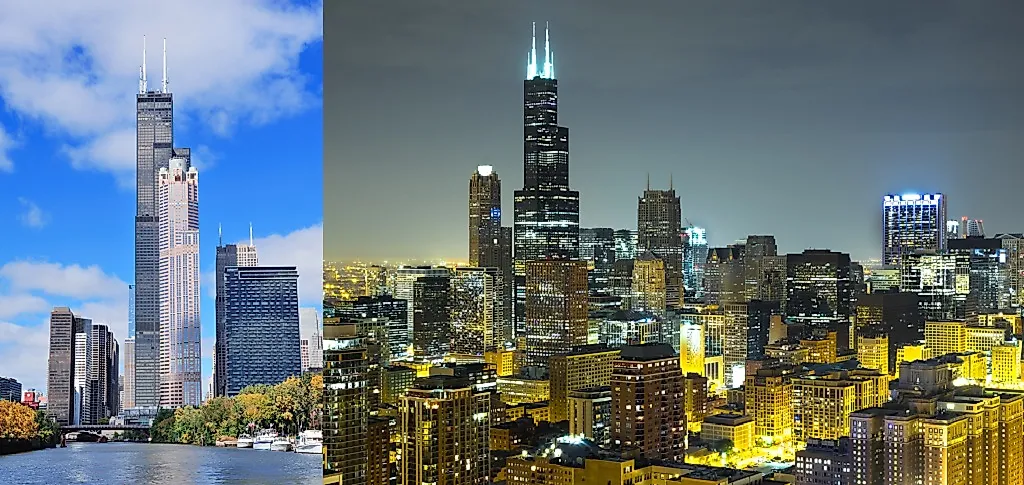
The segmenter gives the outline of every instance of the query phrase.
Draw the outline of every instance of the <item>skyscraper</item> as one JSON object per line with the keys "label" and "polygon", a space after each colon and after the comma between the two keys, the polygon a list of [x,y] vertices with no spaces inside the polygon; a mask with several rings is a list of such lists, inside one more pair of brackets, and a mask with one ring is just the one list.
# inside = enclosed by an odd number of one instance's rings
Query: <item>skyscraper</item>
{"label": "skyscraper", "polygon": [[500,267],[502,260],[500,248],[501,228],[501,183],[497,173],[488,164],[477,167],[470,179],[469,200],[469,265],[475,267]]}
{"label": "skyscraper", "polygon": [[98,424],[101,419],[116,416],[120,408],[118,396],[119,348],[113,334],[107,325],[99,324],[92,324],[89,341],[90,348],[87,374],[88,384],[88,408],[89,424]]}
{"label": "skyscraper", "polygon": [[628,307],[634,311],[648,313],[662,319],[666,317],[667,300],[666,265],[664,261],[658,258],[652,252],[648,251],[640,255],[634,262],[632,282],[632,294]]}
{"label": "skyscraper", "polygon": [[123,397],[120,404],[123,409],[131,408],[135,407],[135,380],[134,382],[135,373],[134,369],[135,363],[135,341],[134,337],[126,337],[123,342],[123,359],[124,371],[122,383],[123,393]]}
{"label": "skyscraper", "polygon": [[850,258],[848,254],[825,250],[806,250],[799,254],[791,254],[787,255],[786,304],[786,316],[792,320],[813,324],[837,323],[848,325],[852,314],[852,285],[850,277]]}
{"label": "skyscraper", "polygon": [[497,268],[454,268],[451,279],[450,317],[451,325],[451,352],[481,355],[486,351],[496,347],[500,343],[500,331],[499,324],[504,313],[500,273]]}
{"label": "skyscraper", "polygon": [[314,308],[299,308],[301,365],[302,372],[306,372],[311,371],[316,372],[322,370],[323,366],[323,343],[322,332],[320,322],[320,313]]}
{"label": "skyscraper", "polygon": [[224,360],[226,381],[226,396],[236,396],[245,386],[259,384],[277,384],[292,376],[300,375],[301,369],[301,360],[298,299],[298,272],[295,267],[258,266],[254,267],[227,267],[225,274],[225,325],[226,351],[224,355],[217,355],[217,360]]}
{"label": "skyscraper", "polygon": [[224,396],[226,392],[226,372],[224,355],[227,355],[225,330],[226,306],[225,283],[225,270],[229,267],[252,267],[258,265],[258,257],[256,249],[253,243],[252,228],[250,224],[250,245],[223,244],[222,233],[219,233],[218,244],[216,251],[215,276],[216,282],[215,311],[215,327],[216,337],[214,354],[221,357],[214,360],[213,378],[214,386],[214,396]]}
{"label": "skyscraper", "polygon": [[186,149],[183,156],[172,156],[168,167],[159,169],[158,178],[159,275],[160,327],[160,406],[175,407],[186,405],[197,406],[202,402],[201,358],[200,283],[198,183],[198,171],[192,166]]}
{"label": "skyscraper", "polygon": [[66,425],[72,424],[74,409],[74,392],[75,316],[68,307],[56,307],[51,311],[49,326],[50,330],[48,368],[47,391],[48,402],[47,407],[47,414],[56,420],[57,424]]}
{"label": "skyscraper", "polygon": [[586,263],[579,261],[532,261],[527,264],[525,298],[526,356],[531,363],[544,366],[551,356],[587,343],[588,331],[588,296]]}
{"label": "skyscraper", "polygon": [[528,261],[549,260],[575,260],[579,258],[579,193],[569,188],[569,129],[558,125],[558,84],[554,74],[553,57],[546,28],[545,33],[545,54],[542,66],[538,66],[535,27],[534,36],[528,59],[526,79],[524,83],[524,187],[515,192],[515,207],[514,246],[517,308],[516,313],[517,333],[522,333],[521,319],[525,317],[526,266]]}
{"label": "skyscraper", "polygon": [[669,183],[671,187],[667,190],[651,190],[649,186],[638,200],[638,251],[649,251],[665,263],[666,301],[668,308],[676,308],[681,304],[684,292],[683,281],[683,249],[682,216],[679,198]]}
{"label": "skyscraper", "polygon": [[339,477],[342,484],[365,484],[367,455],[366,430],[369,413],[367,407],[368,382],[367,377],[367,350],[361,338],[356,335],[355,325],[340,325],[324,321],[325,361],[323,374],[325,411],[324,434],[324,477]]}
{"label": "skyscraper", "polygon": [[883,264],[898,266],[903,255],[919,249],[945,250],[947,245],[947,234],[946,230],[947,214],[946,198],[942,193],[923,194],[886,195],[883,200],[883,233],[882,254]]}
{"label": "skyscraper", "polygon": [[701,227],[692,226],[685,229],[686,241],[683,271],[684,285],[688,291],[692,291],[697,298],[703,298],[703,289],[704,271],[708,255],[708,244],[706,230]]}
{"label": "skyscraper", "polygon": [[405,353],[414,342],[415,293],[414,288],[415,282],[421,278],[427,277],[448,278],[450,269],[443,267],[417,266],[415,267],[402,267],[395,270],[392,280],[394,288],[393,292],[396,299],[405,300],[407,315],[405,331],[389,332],[389,346],[393,351],[402,348]]}
{"label": "skyscraper", "polygon": [[609,288],[609,281],[616,256],[614,230],[610,228],[580,228],[580,260],[586,260],[591,267],[588,277],[589,290],[593,293],[606,293]]}
{"label": "skyscraper", "polygon": [[687,430],[685,416],[683,388],[683,378],[678,357],[667,343],[623,347],[620,356],[614,361],[611,379],[612,398],[611,402],[612,424],[611,436],[614,443],[641,451],[646,458],[681,462],[687,446],[686,441]]}
{"label": "skyscraper", "polygon": [[439,276],[421,277],[413,282],[413,312],[414,316],[413,335],[414,354],[425,356],[442,356],[450,350],[451,340],[451,282],[449,276]]}
{"label": "skyscraper", "polygon": [[140,406],[155,406],[160,404],[160,317],[160,234],[157,180],[160,169],[169,167],[169,160],[176,155],[186,155],[187,150],[173,149],[173,96],[168,90],[165,41],[163,79],[159,90],[149,90],[146,69],[146,50],[144,41],[142,66],[140,71],[139,92],[136,98],[137,120],[137,151],[136,182],[137,202],[135,222],[135,280],[136,396],[136,404]]}

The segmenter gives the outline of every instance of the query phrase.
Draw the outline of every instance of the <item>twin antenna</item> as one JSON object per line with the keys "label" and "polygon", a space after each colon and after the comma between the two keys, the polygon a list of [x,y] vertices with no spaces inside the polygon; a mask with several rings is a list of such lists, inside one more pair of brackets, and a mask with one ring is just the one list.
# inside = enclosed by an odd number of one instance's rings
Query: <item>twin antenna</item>
{"label": "twin antenna", "polygon": [[[140,68],[139,91],[140,94],[145,94],[148,90],[146,63],[146,38],[144,35],[143,42],[143,61]],[[163,40],[163,72],[160,92],[167,93],[168,80],[167,79],[167,67],[166,44],[166,37]]]}

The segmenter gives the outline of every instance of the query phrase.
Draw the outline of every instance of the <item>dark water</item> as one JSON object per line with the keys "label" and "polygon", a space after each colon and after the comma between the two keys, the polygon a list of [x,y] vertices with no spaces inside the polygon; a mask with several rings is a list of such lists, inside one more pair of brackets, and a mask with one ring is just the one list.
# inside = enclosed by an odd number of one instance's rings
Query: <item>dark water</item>
{"label": "dark water", "polygon": [[56,448],[0,457],[0,484],[138,484],[143,485],[204,484],[322,484],[322,456],[247,449],[204,447],[181,445],[127,443],[69,443],[67,448]]}

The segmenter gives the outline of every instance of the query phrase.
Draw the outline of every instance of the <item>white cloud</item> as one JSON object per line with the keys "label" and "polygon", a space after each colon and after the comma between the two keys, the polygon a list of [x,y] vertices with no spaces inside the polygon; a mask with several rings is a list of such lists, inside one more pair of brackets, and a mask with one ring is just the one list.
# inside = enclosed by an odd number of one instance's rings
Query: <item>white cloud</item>
{"label": "white cloud", "polygon": [[79,300],[127,298],[128,284],[115,276],[107,274],[97,265],[85,267],[75,264],[66,266],[56,263],[25,261],[15,261],[3,265],[0,269],[0,277],[4,278],[12,289],[26,291],[40,291],[52,296],[68,297]]}
{"label": "white cloud", "polygon": [[0,125],[0,172],[12,172],[14,165],[7,152],[14,148],[15,144],[15,140],[7,133],[3,125]]}
{"label": "white cloud", "polygon": [[22,223],[28,227],[37,229],[46,226],[49,221],[49,217],[35,202],[19,196],[19,203],[21,204],[23,211],[19,217]]}
{"label": "white cloud", "polygon": [[27,294],[16,294],[14,295],[0,295],[0,319],[10,319],[19,315],[26,314],[35,314],[48,312],[51,308],[49,304],[45,299],[35,295]]}
{"label": "white cloud", "polygon": [[[72,136],[76,140],[65,150],[76,168],[109,171],[126,185],[125,173],[134,169],[134,98],[142,55],[142,36],[148,35],[148,76],[150,89],[159,89],[161,77],[161,37],[166,37],[169,87],[176,97],[176,115],[205,124],[217,134],[228,135],[236,123],[262,124],[300,111],[318,102],[317,86],[311,86],[296,66],[301,52],[322,38],[322,1],[305,7],[272,0],[182,0],[173,2],[102,0],[72,3],[61,0],[39,0],[31,2],[5,2],[0,20],[0,96],[7,108],[29,118],[41,121],[51,131]],[[0,169],[11,163],[3,155],[5,137],[0,132]]]}
{"label": "white cloud", "polygon": [[44,323],[34,326],[22,326],[0,320],[0,360],[3,364],[2,376],[15,378],[22,384],[24,389],[34,388],[42,390],[46,388],[48,358],[49,325]]}
{"label": "white cloud", "polygon": [[[260,265],[275,265],[296,266],[299,272],[300,279],[299,283],[300,301],[307,305],[321,305],[323,298],[322,288],[323,278],[323,232],[322,223],[313,226],[297,230],[285,235],[273,235],[254,239]],[[248,244],[247,240],[237,244]]]}

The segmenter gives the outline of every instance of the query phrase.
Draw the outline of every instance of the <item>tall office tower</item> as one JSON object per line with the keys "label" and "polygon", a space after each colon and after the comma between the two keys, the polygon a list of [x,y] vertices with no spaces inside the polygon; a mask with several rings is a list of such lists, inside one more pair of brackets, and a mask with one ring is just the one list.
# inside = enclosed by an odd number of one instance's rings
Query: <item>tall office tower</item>
{"label": "tall office tower", "polygon": [[526,340],[526,357],[532,365],[545,365],[551,356],[575,347],[587,344],[589,326],[588,308],[587,268],[585,262],[577,261],[549,260],[549,261],[529,261],[526,266],[525,318]]}
{"label": "tall office tower", "polygon": [[685,322],[680,324],[680,365],[684,375],[692,373],[703,375],[706,350],[705,327],[698,322]]}
{"label": "tall office tower", "polygon": [[58,424],[65,425],[73,424],[75,391],[74,387],[75,355],[75,316],[68,307],[55,307],[51,312],[49,324],[50,331],[49,344],[47,387],[48,404],[46,409],[47,415],[55,419]]}
{"label": "tall office tower", "polygon": [[755,436],[776,441],[786,441],[791,438],[793,426],[793,385],[790,378],[782,368],[761,368],[753,375],[746,377],[744,398],[746,414],[755,417]]}
{"label": "tall office tower", "polygon": [[450,350],[451,338],[451,281],[448,275],[433,277],[421,277],[413,282],[413,296],[412,303],[414,315],[413,338],[414,355],[423,356],[442,356]]}
{"label": "tall office tower", "polygon": [[977,308],[976,295],[970,292],[970,257],[962,254],[938,253],[929,249],[905,254],[901,266],[900,281],[901,291],[918,294],[919,316],[924,321],[974,321],[977,317]]}
{"label": "tall office tower", "polygon": [[676,308],[682,304],[685,292],[683,281],[683,256],[684,252],[682,224],[682,215],[680,201],[670,183],[670,190],[650,190],[649,182],[643,196],[638,198],[638,251],[652,253],[664,262],[667,300],[667,307]]}
{"label": "tall office tower", "polygon": [[320,321],[320,312],[315,308],[299,308],[300,336],[301,368],[302,372],[317,372],[323,369],[323,339]]}
{"label": "tall office tower", "polygon": [[994,239],[1000,240],[1002,248],[1006,250],[1007,256],[1007,268],[1008,276],[1007,281],[1008,291],[1011,295],[1010,300],[1011,307],[1018,307],[1024,305],[1024,234],[1016,233],[1003,233],[994,235]]}
{"label": "tall office tower", "polygon": [[686,240],[683,269],[684,285],[687,291],[692,292],[697,299],[703,298],[704,288],[703,283],[705,266],[707,262],[708,252],[708,244],[706,234],[706,228],[692,226],[684,229]]}
{"label": "tall office tower", "polygon": [[612,390],[612,441],[618,445],[639,450],[648,458],[682,462],[687,445],[686,439],[687,431],[684,406],[683,379],[678,359],[671,346],[664,344],[647,344],[649,345],[623,347],[618,359],[614,360],[610,386]]}
{"label": "tall office tower", "polygon": [[638,232],[633,230],[622,229],[620,230],[615,230],[613,234],[615,249],[615,260],[634,259],[638,252],[639,237]]}
{"label": "tall office tower", "polygon": [[91,402],[92,394],[90,389],[91,381],[89,377],[89,370],[92,363],[91,355],[92,349],[91,340],[93,335],[91,330],[92,320],[75,317],[74,372],[74,385],[73,424],[92,424],[91,413],[92,409]]}
{"label": "tall office tower", "polygon": [[90,348],[87,375],[88,383],[87,387],[89,395],[88,400],[88,424],[98,424],[101,419],[116,416],[118,409],[118,390],[119,348],[113,334],[106,325],[92,323],[89,341]]}
{"label": "tall office tower", "polygon": [[124,339],[123,354],[123,361],[124,371],[122,383],[123,396],[120,404],[122,409],[135,408],[135,400],[134,396],[135,390],[135,385],[134,380],[135,374],[134,370],[135,360],[135,342],[134,337],[128,337]]}
{"label": "tall office tower", "polygon": [[723,339],[723,360],[725,367],[725,382],[728,387],[733,388],[742,386],[745,378],[745,366],[748,355],[748,331],[749,319],[747,303],[725,303],[722,308],[725,315],[724,325],[725,324]]}
{"label": "tall office tower", "polygon": [[719,304],[745,301],[745,284],[743,260],[746,247],[742,244],[734,244],[727,247],[709,249],[704,276],[704,295],[705,303],[712,304]]}
{"label": "tall office tower", "polygon": [[954,239],[962,238],[960,226],[960,222],[956,220],[946,220],[946,233],[947,241]]}
{"label": "tall office tower", "polygon": [[776,242],[774,236],[766,235],[749,235],[746,240],[743,258],[744,284],[744,300],[785,301],[786,275],[786,257],[778,255]]}
{"label": "tall office tower", "polygon": [[418,380],[402,400],[399,409],[401,433],[401,483],[411,484],[440,483],[456,485],[490,484],[490,445],[489,440],[491,404],[491,393],[473,389],[467,379],[451,376],[433,376]]}
{"label": "tall office tower", "polygon": [[513,342],[516,338],[515,315],[515,305],[516,299],[515,292],[514,259],[513,255],[514,245],[514,229],[509,225],[501,228],[501,249],[503,261],[502,266],[502,274],[504,291],[503,314],[500,324],[501,332],[499,336],[501,343]]}
{"label": "tall office tower", "polygon": [[394,298],[388,295],[373,297],[360,297],[354,301],[345,302],[342,306],[325,309],[325,315],[340,317],[342,321],[348,320],[358,322],[365,326],[384,328],[385,338],[378,339],[387,342],[387,353],[389,359],[403,355],[408,351],[409,339],[407,324],[407,301]]}
{"label": "tall office tower", "polygon": [[902,255],[921,249],[944,251],[947,246],[946,222],[947,218],[946,196],[938,194],[924,194],[886,195],[883,200],[883,209],[882,218],[883,224],[882,261],[884,265],[900,266]]}
{"label": "tall office tower", "polygon": [[475,267],[486,267],[501,268],[503,261],[501,250],[501,183],[497,173],[488,165],[482,165],[471,175],[469,187],[469,265]]}
{"label": "tall office tower", "polygon": [[567,353],[562,353],[552,356],[549,361],[550,403],[550,416],[551,422],[558,422],[569,419],[568,408],[569,393],[595,387],[609,386],[614,361],[619,357],[621,351],[601,345],[589,345]]}
{"label": "tall office tower", "polygon": [[645,251],[634,262],[632,282],[632,298],[628,304],[630,309],[639,312],[649,313],[661,319],[665,319],[668,299],[668,292],[666,263],[649,251]]}
{"label": "tall office tower", "polygon": [[500,322],[503,314],[502,280],[499,268],[455,268],[450,279],[450,300],[451,352],[478,355],[483,355],[487,351],[498,346],[501,342]]}
{"label": "tall office tower", "polygon": [[389,340],[389,345],[393,348],[400,347],[408,350],[414,345],[414,325],[415,305],[414,282],[423,277],[440,278],[449,278],[450,270],[444,267],[416,266],[417,267],[401,267],[395,270],[391,280],[394,288],[393,293],[394,298],[406,301],[407,319],[407,326],[404,335],[393,335],[402,339],[401,343]]}
{"label": "tall office tower", "polygon": [[189,157],[188,149],[173,149],[173,95],[167,90],[166,67],[166,49],[164,49],[164,66],[163,81],[159,90],[149,90],[146,75],[146,53],[144,44],[139,90],[136,100],[137,122],[136,126],[137,144],[136,187],[137,201],[135,223],[135,309],[136,367],[136,404],[140,406],[156,406],[160,404],[161,375],[160,280],[160,232],[158,196],[158,175],[161,169],[168,168],[170,159],[175,156]]}
{"label": "tall office tower", "polygon": [[949,241],[949,252],[967,258],[969,267],[969,288],[977,302],[977,308],[980,313],[989,313],[1010,307],[1012,290],[1007,286],[1009,275],[1008,251],[1002,247],[1002,240],[993,238],[969,236],[966,238]]}
{"label": "tall office tower", "polygon": [[961,238],[974,237],[984,238],[985,237],[983,221],[979,219],[970,219],[966,216],[961,218]]}
{"label": "tall office tower", "polygon": [[226,302],[224,274],[227,267],[250,267],[258,265],[258,257],[256,249],[253,243],[252,230],[250,225],[250,245],[223,244],[222,234],[219,230],[218,245],[216,249],[215,276],[216,285],[215,306],[215,343],[214,354],[223,358],[214,359],[213,379],[215,396],[226,396],[226,375],[225,361],[223,357],[227,354],[225,330]]}
{"label": "tall office tower", "polygon": [[367,442],[368,408],[367,351],[362,338],[357,336],[355,325],[324,322],[324,339],[325,343],[323,376],[325,412],[323,429],[324,443],[324,479],[340,478],[340,483],[353,484],[366,484]]}
{"label": "tall office tower", "polygon": [[588,283],[591,293],[607,293],[613,266],[616,260],[616,248],[615,231],[610,228],[580,228],[580,259],[588,262],[590,269],[588,276]]}
{"label": "tall office tower", "polygon": [[860,262],[852,261],[851,264],[851,274],[852,296],[854,300],[859,296],[867,293],[867,285],[864,268]]}
{"label": "tall office tower", "polygon": [[199,246],[198,173],[187,158],[174,156],[170,159],[168,167],[160,169],[158,175],[158,205],[157,210],[159,233],[160,362],[161,366],[160,387],[160,405],[166,407],[197,406],[202,402],[201,373],[200,269]]}
{"label": "tall office tower", "polygon": [[526,282],[527,262],[542,260],[579,260],[579,192],[569,189],[569,129],[558,125],[558,92],[547,29],[545,29],[545,53],[542,67],[538,65],[535,34],[528,61],[527,74],[524,83],[524,187],[515,192],[514,270],[516,281],[516,322],[517,334],[529,330],[529,325],[523,327],[520,323],[525,321]]}
{"label": "tall office tower", "polygon": [[804,322],[812,326],[844,323],[848,325],[851,317],[852,287],[850,276],[850,258],[848,254],[824,250],[805,250],[802,254],[787,254],[787,291],[786,314],[788,318],[798,322]]}
{"label": "tall office tower", "polygon": [[225,370],[225,396],[235,396],[246,386],[258,384],[274,385],[301,373],[300,326],[299,320],[298,273],[296,267],[272,266],[228,267],[225,271],[225,324],[226,354],[217,356],[217,360],[224,360]]}
{"label": "tall office tower", "polygon": [[765,357],[765,347],[770,343],[770,333],[773,316],[782,317],[781,305],[779,301],[764,301],[755,299],[746,303],[746,313],[748,317],[748,322],[746,330],[747,342],[747,360],[756,360]]}

